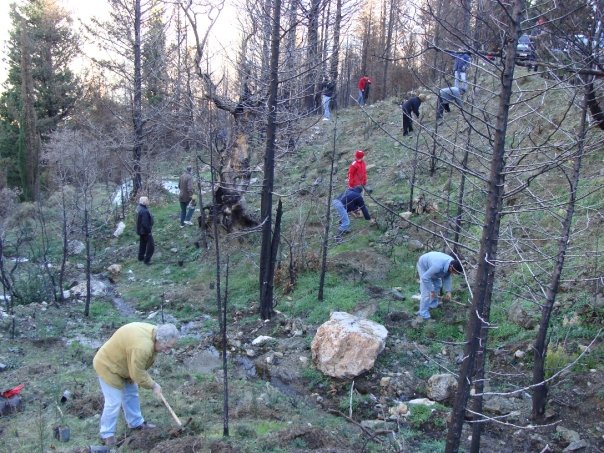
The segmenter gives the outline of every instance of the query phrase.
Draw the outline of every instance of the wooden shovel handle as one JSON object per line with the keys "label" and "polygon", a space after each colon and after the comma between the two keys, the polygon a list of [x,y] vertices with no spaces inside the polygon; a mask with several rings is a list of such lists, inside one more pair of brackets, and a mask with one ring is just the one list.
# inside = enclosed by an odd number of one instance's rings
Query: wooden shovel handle
{"label": "wooden shovel handle", "polygon": [[176,422],[179,427],[182,427],[182,424],[178,417],[172,409],[168,402],[166,400],[164,396],[160,392],[160,397],[162,401],[166,407],[169,411],[171,415]]}

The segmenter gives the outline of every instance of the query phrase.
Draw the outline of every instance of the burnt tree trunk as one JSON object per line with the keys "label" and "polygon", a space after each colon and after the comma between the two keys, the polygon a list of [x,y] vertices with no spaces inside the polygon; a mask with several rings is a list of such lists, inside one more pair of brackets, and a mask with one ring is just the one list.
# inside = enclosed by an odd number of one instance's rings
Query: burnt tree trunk
{"label": "burnt tree trunk", "polygon": [[545,382],[545,362],[548,344],[547,335],[550,319],[557,293],[563,268],[570,236],[577,195],[582,160],[584,153],[585,140],[587,131],[587,111],[590,91],[593,87],[588,84],[586,86],[580,125],[578,148],[574,158],[573,172],[569,180],[569,198],[558,244],[558,250],[554,267],[546,292],[545,302],[542,306],[538,333],[534,344],[533,385],[535,386],[532,391],[532,418],[538,420],[542,420],[545,412],[548,392],[548,386]]}
{"label": "burnt tree trunk", "polygon": [[[485,208],[485,217],[478,260],[478,267],[475,281],[470,318],[466,327],[466,344],[458,381],[458,388],[451,416],[451,422],[447,435],[445,453],[453,453],[459,450],[466,409],[472,385],[478,394],[482,394],[486,346],[492,293],[494,280],[504,191],[506,150],[505,144],[514,71],[517,41],[521,33],[520,20],[525,5],[523,0],[513,0],[512,9],[508,15],[509,20],[506,58],[501,79],[502,85],[495,128],[496,129],[491,162],[487,202]],[[481,423],[473,424],[471,452],[480,445]],[[475,408],[481,408],[481,396],[477,396],[478,400]]]}
{"label": "burnt tree trunk", "polygon": [[133,109],[134,144],[133,149],[133,176],[132,174],[133,188],[132,193],[134,197],[138,194],[142,187],[141,163],[143,136],[142,101],[142,85],[141,62],[141,5],[140,0],[135,0],[134,5],[134,78]]}
{"label": "burnt tree trunk", "polygon": [[273,250],[274,244],[271,236],[272,228],[272,203],[274,179],[275,145],[277,125],[277,110],[278,76],[280,45],[280,26],[281,0],[275,0],[273,6],[273,20],[271,34],[271,53],[270,64],[269,95],[267,109],[268,118],[266,147],[264,159],[264,174],[261,201],[262,242],[260,256],[260,313],[263,320],[271,319],[273,312],[272,289],[273,285],[274,267],[271,263],[272,257],[277,250]]}

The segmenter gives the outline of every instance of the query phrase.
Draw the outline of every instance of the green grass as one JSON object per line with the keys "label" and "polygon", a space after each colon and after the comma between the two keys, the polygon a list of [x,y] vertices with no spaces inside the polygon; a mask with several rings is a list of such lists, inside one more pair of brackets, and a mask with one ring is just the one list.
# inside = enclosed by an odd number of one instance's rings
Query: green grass
{"label": "green grass", "polygon": [[281,311],[297,317],[303,317],[308,323],[318,324],[324,322],[329,318],[329,314],[334,311],[342,311],[351,312],[361,302],[366,299],[366,292],[362,285],[358,284],[342,285],[338,285],[338,278],[333,275],[327,275],[325,280],[324,297],[324,301],[321,302],[317,300],[319,277],[314,273],[306,273],[299,278],[297,287],[291,295],[292,301],[284,300],[279,306]]}

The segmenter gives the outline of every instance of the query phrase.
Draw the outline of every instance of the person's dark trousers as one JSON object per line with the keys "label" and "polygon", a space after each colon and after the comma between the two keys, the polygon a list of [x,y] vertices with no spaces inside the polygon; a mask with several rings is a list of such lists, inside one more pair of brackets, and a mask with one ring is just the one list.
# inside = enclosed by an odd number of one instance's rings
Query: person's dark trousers
{"label": "person's dark trousers", "polygon": [[138,260],[143,261],[147,264],[149,264],[152,256],[154,252],[154,242],[152,234],[147,234],[145,235],[140,235],[139,246]]}
{"label": "person's dark trousers", "polygon": [[180,206],[181,210],[180,221],[181,226],[184,226],[184,222],[186,217],[188,202],[184,202],[180,201]]}
{"label": "person's dark trousers", "polygon": [[406,136],[411,132],[413,131],[411,114],[404,111],[403,112],[403,135]]}
{"label": "person's dark trousers", "polygon": [[450,112],[449,104],[447,103],[443,103],[442,98],[441,100],[440,95],[437,100],[437,120],[442,118],[443,116],[443,112],[445,111]]}

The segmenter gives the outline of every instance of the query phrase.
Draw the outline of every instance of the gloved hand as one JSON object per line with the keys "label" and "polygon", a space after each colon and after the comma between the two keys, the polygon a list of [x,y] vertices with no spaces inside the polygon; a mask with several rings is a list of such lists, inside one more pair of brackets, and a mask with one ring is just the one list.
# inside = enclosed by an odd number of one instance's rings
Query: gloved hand
{"label": "gloved hand", "polygon": [[443,301],[449,302],[451,299],[451,292],[447,292],[443,297]]}
{"label": "gloved hand", "polygon": [[162,392],[161,386],[157,383],[154,383],[152,390],[154,395],[158,398],[161,396]]}

